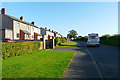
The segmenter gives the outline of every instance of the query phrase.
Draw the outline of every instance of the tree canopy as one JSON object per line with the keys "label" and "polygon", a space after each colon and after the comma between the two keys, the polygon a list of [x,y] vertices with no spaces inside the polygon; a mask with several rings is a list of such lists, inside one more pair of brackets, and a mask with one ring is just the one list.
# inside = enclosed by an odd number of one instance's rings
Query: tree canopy
{"label": "tree canopy", "polygon": [[77,33],[75,30],[70,30],[68,36],[70,38],[76,38],[78,34]]}

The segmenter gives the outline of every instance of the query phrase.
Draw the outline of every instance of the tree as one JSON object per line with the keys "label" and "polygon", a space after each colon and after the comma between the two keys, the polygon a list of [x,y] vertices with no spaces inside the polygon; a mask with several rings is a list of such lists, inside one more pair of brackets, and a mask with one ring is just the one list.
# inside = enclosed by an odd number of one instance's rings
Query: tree
{"label": "tree", "polygon": [[78,34],[77,33],[75,30],[70,30],[69,33],[69,38],[76,38]]}

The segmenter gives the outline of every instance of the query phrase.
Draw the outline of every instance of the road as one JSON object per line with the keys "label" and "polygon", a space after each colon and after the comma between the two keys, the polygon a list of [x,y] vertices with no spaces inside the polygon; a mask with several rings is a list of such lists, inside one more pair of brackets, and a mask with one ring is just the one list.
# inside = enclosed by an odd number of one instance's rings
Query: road
{"label": "road", "polygon": [[116,47],[108,46],[104,45],[100,45],[100,47],[88,47],[86,46],[86,42],[74,41],[82,45],[81,47],[83,47],[86,51],[87,49],[88,53],[90,53],[93,57],[97,64],[100,70],[100,71],[104,78],[118,78],[118,50],[120,50],[120,49],[119,49]]}
{"label": "road", "polygon": [[66,51],[75,52],[76,54],[76,55],[70,65],[67,70],[68,70],[64,76],[64,78],[94,78],[92,79],[98,78],[96,79],[105,78],[103,79],[107,78],[107,80],[118,80],[118,48],[116,47],[108,46],[104,45],[100,45],[100,47],[88,47],[86,46],[86,42],[76,41],[74,42],[76,42],[80,45],[79,46],[78,48],[71,48],[59,47],[55,47],[57,48],[53,50]]}

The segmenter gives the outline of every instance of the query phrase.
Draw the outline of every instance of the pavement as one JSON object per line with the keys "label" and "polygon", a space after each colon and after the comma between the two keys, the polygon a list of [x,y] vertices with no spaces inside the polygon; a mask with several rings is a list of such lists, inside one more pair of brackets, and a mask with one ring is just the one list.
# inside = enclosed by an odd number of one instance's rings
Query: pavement
{"label": "pavement", "polygon": [[73,48],[61,47],[57,47],[53,50],[61,51],[74,52],[76,53],[74,58],[73,60],[67,69],[67,70],[64,74],[64,76],[63,74],[64,79],[69,78],[73,79],[77,78],[86,79],[91,79],[102,80],[106,78],[108,80],[108,79],[113,80],[117,80],[118,78],[118,48],[116,47],[101,45],[99,46],[101,47],[88,47],[86,46],[86,42],[75,41],[79,44],[79,47],[77,48]]}
{"label": "pavement", "polygon": [[101,78],[101,76],[98,72],[96,68],[96,66],[90,55],[88,54],[86,50],[85,50],[81,47],[77,48],[73,48],[61,47],[55,47],[57,48],[53,50],[61,51],[74,52],[76,53],[74,59],[73,60],[67,69],[67,70],[63,76],[65,78]]}

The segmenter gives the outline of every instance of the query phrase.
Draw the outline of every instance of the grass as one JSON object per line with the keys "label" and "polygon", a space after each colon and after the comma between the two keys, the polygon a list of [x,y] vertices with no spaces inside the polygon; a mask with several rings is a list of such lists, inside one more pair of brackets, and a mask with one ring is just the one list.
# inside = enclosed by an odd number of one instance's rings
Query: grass
{"label": "grass", "polygon": [[63,43],[62,42],[60,46],[57,47],[78,47],[77,43],[72,41],[68,41],[68,42]]}
{"label": "grass", "polygon": [[67,67],[74,55],[74,52],[66,52],[60,51],[44,50],[37,50],[39,51],[28,53],[30,54],[25,54],[21,56],[12,57],[2,61],[2,77],[5,78],[62,78],[63,74]]}

